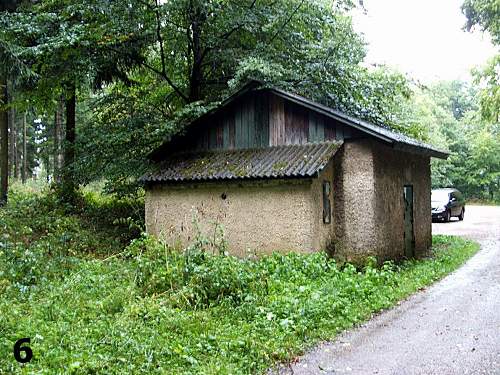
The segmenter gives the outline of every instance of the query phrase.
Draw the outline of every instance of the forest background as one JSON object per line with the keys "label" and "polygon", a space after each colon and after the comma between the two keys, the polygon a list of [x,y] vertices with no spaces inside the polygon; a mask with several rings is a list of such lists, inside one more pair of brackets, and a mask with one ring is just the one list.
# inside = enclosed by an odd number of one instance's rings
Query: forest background
{"label": "forest background", "polygon": [[[1,200],[7,201],[8,178],[25,181],[34,178],[48,180],[67,202],[73,202],[79,187],[98,181],[111,194],[136,196],[142,192],[137,178],[148,168],[147,155],[166,138],[181,130],[190,120],[213,107],[249,79],[256,79],[297,93],[347,113],[412,136],[451,152],[447,161],[432,161],[433,187],[455,186],[468,197],[491,202],[500,200],[499,54],[473,70],[473,81],[442,81],[426,85],[386,65],[365,65],[367,46],[361,34],[354,31],[352,9],[363,9],[363,4],[350,0],[327,1],[297,0],[178,0],[172,1],[148,0],[106,1],[51,0],[27,1],[5,0],[0,8],[0,85],[2,89],[0,113],[0,150]],[[495,46],[500,42],[498,1],[493,0],[466,0],[461,9],[468,19],[463,32],[478,28],[490,35]]]}

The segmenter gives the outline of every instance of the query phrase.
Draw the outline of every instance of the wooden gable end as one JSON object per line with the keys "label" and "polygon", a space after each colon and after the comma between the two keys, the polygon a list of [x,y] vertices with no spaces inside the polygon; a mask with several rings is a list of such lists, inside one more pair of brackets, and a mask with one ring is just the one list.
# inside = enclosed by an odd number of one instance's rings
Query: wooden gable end
{"label": "wooden gable end", "polygon": [[187,148],[198,150],[207,150],[222,149],[226,150],[235,149],[256,148],[269,146],[269,115],[268,94],[259,92],[257,93],[250,93],[240,100],[220,110],[209,118],[202,124],[188,134],[192,140],[191,145]]}
{"label": "wooden gable end", "polygon": [[270,132],[270,146],[313,143],[335,140],[342,140],[354,137],[360,137],[361,133],[357,130],[336,120],[333,119],[271,93],[269,98],[270,116],[269,126]]}
{"label": "wooden gable end", "polygon": [[198,126],[190,130],[186,135],[185,142],[181,147],[186,150],[225,150],[255,148],[275,146],[314,143],[335,140],[341,140],[362,135],[359,131],[317,112],[281,97],[270,91],[261,90],[248,93],[234,102],[222,108],[207,118]]}

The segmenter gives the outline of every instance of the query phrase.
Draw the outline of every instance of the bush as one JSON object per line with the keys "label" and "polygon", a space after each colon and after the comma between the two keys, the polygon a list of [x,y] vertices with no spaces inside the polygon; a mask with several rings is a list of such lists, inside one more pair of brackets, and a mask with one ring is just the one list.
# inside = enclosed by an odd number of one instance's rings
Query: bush
{"label": "bush", "polygon": [[257,269],[255,261],[243,260],[231,256],[210,254],[197,247],[189,248],[182,252],[169,249],[166,245],[144,234],[140,239],[134,240],[124,253],[125,257],[132,258],[136,265],[136,274],[135,278],[137,285],[142,291],[143,295],[168,294],[172,304],[177,307],[190,308],[204,308],[215,305],[223,301],[237,303],[241,302],[249,293],[261,290],[264,284],[260,270]]}
{"label": "bush", "polygon": [[15,286],[22,291],[55,278],[62,278],[73,270],[82,257],[97,256],[108,256],[122,251],[123,247],[133,237],[138,235],[139,230],[128,223],[113,223],[123,217],[136,217],[141,214],[132,209],[137,205],[130,201],[102,198],[88,194],[84,196],[76,209],[62,206],[56,194],[46,193],[38,195],[12,190],[8,205],[0,209],[0,283],[5,290],[9,286]]}

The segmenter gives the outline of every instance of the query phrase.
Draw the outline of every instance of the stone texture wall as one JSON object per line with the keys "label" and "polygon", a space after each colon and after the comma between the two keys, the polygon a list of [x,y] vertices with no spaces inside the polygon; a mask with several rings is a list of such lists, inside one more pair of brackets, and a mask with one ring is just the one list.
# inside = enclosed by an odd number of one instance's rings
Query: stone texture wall
{"label": "stone texture wall", "polygon": [[346,142],[341,150],[335,155],[333,168],[334,174],[334,235],[335,249],[334,256],[341,261],[347,261],[358,262],[367,256],[376,255],[379,251],[377,242],[375,241],[377,229],[374,214],[376,197],[374,187],[373,151],[371,142],[366,140],[359,140],[351,142]]}
{"label": "stone texture wall", "polygon": [[312,195],[317,195],[318,183],[308,179],[279,181],[232,183],[211,183],[177,186],[157,186],[148,189],[146,195],[146,224],[148,232],[167,241],[171,246],[182,248],[192,243],[198,231],[193,224],[194,217],[198,222],[199,227],[204,236],[213,237],[216,224],[222,225],[231,255],[244,256],[253,253],[269,253],[275,251],[288,251],[307,252],[321,250],[326,242],[325,238],[326,234],[315,223],[319,215],[322,225],[322,209],[318,215],[318,200]]}
{"label": "stone texture wall", "polygon": [[395,150],[381,144],[374,142],[374,157],[375,189],[377,197],[375,213],[375,218],[378,229],[378,241],[384,252],[385,258],[398,259],[404,257],[404,209],[403,186],[408,185],[413,185],[414,205],[414,219],[415,253],[416,257],[424,255],[431,245],[432,240],[431,233],[431,204],[430,200],[431,192],[430,158],[428,157]]}
{"label": "stone texture wall", "polygon": [[[207,183],[175,186],[159,186],[148,188],[146,195],[146,224],[148,232],[165,240],[171,245],[178,248],[184,247],[193,242],[197,232],[192,220],[199,222],[199,228],[205,237],[214,237],[216,223],[222,227],[231,253],[238,256],[245,256],[251,253],[269,253],[275,251],[289,251],[306,252],[326,250],[342,261],[361,262],[368,256],[376,256],[379,260],[398,259],[404,256],[404,212],[403,191],[404,185],[414,185],[414,216],[415,248],[417,256],[424,254],[431,244],[430,184],[430,159],[426,157],[395,150],[372,139],[347,141],[319,177],[314,179],[253,182]],[[332,224],[323,224],[323,200],[322,185],[325,180],[332,182]]]}
{"label": "stone texture wall", "polygon": [[[334,173],[333,169],[334,159],[332,159],[322,172],[318,178],[313,179],[310,191],[310,195],[312,203],[312,216],[311,220],[313,241],[312,246],[312,250],[325,250],[331,253],[334,240],[335,217],[334,212],[334,201],[335,197],[334,184]],[[329,181],[331,188],[330,201],[331,211],[331,223],[326,225],[323,221],[323,181]]]}
{"label": "stone texture wall", "polygon": [[401,259],[404,255],[404,211],[403,190],[405,185],[413,185],[414,193],[414,216],[415,250],[417,256],[422,255],[431,245],[430,184],[430,158],[395,150],[377,141],[365,139],[345,143],[343,148],[334,158],[334,199],[335,229],[334,238],[336,258],[343,261],[360,262],[368,256],[376,256],[381,261],[387,259]]}

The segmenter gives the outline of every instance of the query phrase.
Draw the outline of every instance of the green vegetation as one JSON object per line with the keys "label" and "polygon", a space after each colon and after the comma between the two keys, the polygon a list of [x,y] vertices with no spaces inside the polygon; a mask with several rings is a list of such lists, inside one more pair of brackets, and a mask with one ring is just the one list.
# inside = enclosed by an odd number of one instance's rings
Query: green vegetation
{"label": "green vegetation", "polygon": [[[136,179],[148,169],[146,155],[167,138],[180,131],[190,120],[211,109],[251,78],[297,93],[344,112],[415,137],[451,151],[450,160],[433,162],[433,182],[436,187],[457,186],[467,197],[500,202],[499,57],[495,56],[473,71],[474,82],[440,82],[427,87],[416,84],[411,78],[384,65],[366,67],[366,44],[363,36],[354,29],[351,14],[354,9],[363,7],[363,1],[291,0],[170,0],[131,0],[110,2],[106,0],[7,0],[0,5],[0,57],[5,63],[0,66],[0,129],[3,144],[0,155],[0,203],[8,198],[8,178],[26,180],[35,175],[54,181],[65,202],[73,203],[75,189],[96,181],[105,181],[108,192],[131,196],[141,189]],[[490,33],[493,43],[499,42],[498,0],[464,0],[462,10],[467,19],[466,30],[478,29]]]}
{"label": "green vegetation", "polygon": [[[375,312],[388,307],[457,268],[478,250],[477,244],[455,237],[435,236],[432,257],[405,262],[400,265],[388,263],[379,268],[370,263],[360,270],[348,264],[341,267],[321,253],[309,255],[275,254],[256,261],[225,256],[223,247],[217,256],[203,250],[209,245],[202,237],[184,252],[175,252],[153,239],[135,232],[136,238],[129,242],[133,229],[141,226],[135,206],[131,201],[118,201],[88,193],[79,196],[76,207],[62,206],[55,194],[27,192],[14,192],[9,202],[0,212],[0,372],[79,373],[207,373],[212,374],[261,372],[277,362],[289,360],[320,340],[333,338],[338,332],[368,318]],[[34,359],[24,367],[15,362],[12,353],[13,342],[22,337],[31,337]]]}
{"label": "green vegetation", "polygon": [[[28,144],[38,145],[20,159],[11,153],[8,171],[15,169],[16,160],[31,160],[30,166],[40,166],[57,181],[61,193],[71,203],[70,190],[96,180],[105,179],[109,191],[127,194],[138,188],[137,179],[147,168],[146,155],[164,139],[179,131],[190,120],[207,111],[252,77],[313,99],[353,115],[417,136],[423,132],[418,123],[408,121],[403,103],[408,103],[411,92],[408,80],[400,73],[383,66],[369,69],[363,65],[366,49],[363,37],[355,32],[349,12],[362,1],[272,0],[207,1],[199,0],[134,0],[111,2],[104,0],[44,0],[35,2],[11,0],[8,7],[0,8],[0,57],[17,68],[0,76],[10,82],[6,106],[0,106],[0,112],[14,109],[28,113]],[[12,144],[22,143],[21,136],[14,136],[8,141]]]}
{"label": "green vegetation", "polygon": [[[251,373],[261,371],[276,362],[290,360],[308,346],[366,318],[454,270],[478,249],[476,244],[452,237],[435,237],[433,257],[396,265],[389,263],[380,268],[368,265],[360,271],[349,265],[339,266],[322,255],[274,255],[255,261],[224,256],[224,240],[218,232],[218,245],[199,237],[190,249],[178,253],[143,235],[143,203],[137,178],[149,167],[145,156],[165,138],[179,132],[187,122],[207,111],[252,77],[316,100],[334,108],[451,150],[449,161],[433,162],[434,186],[456,185],[468,196],[497,202],[500,198],[500,153],[498,56],[474,71],[475,83],[443,82],[427,87],[418,86],[402,74],[384,66],[365,67],[366,46],[362,36],[355,32],[349,12],[363,2],[348,0],[235,0],[132,0],[111,2],[106,0],[8,0],[0,3],[0,205],[10,202],[0,209],[0,372],[13,373],[21,368],[12,358],[12,345],[17,338],[31,336],[35,359],[23,370],[44,373],[121,373],[125,372],[210,373]],[[498,43],[498,0],[465,0],[463,10],[468,18],[468,28],[480,27]],[[78,193],[80,187],[102,182],[110,195],[104,197],[91,192]],[[53,192],[40,191],[31,178],[51,180]],[[9,178],[25,182],[22,188],[9,189]]]}
{"label": "green vegetation", "polygon": [[479,90],[473,85],[458,81],[441,82],[425,87],[420,88],[415,91],[413,109],[415,118],[427,131],[430,140],[439,147],[451,151],[448,160],[432,160],[432,181],[433,187],[456,187],[462,191],[468,199],[500,203],[500,123],[485,119],[482,115],[481,95]]}

